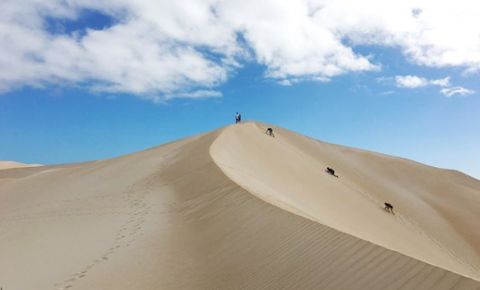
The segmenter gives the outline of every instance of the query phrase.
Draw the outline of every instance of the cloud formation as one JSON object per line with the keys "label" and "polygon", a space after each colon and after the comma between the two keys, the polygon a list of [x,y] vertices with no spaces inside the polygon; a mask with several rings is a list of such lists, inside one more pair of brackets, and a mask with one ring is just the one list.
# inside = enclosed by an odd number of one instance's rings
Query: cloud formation
{"label": "cloud formation", "polygon": [[395,79],[396,85],[397,87],[406,88],[414,88],[423,87],[427,85],[428,85],[429,81],[426,79],[421,77],[409,75],[405,75],[407,76],[396,76]]}
{"label": "cloud formation", "polygon": [[[206,92],[212,92],[246,61],[254,61],[266,67],[265,76],[285,85],[304,80],[326,81],[341,74],[379,70],[382,65],[372,61],[371,55],[364,55],[356,51],[356,46],[365,45],[400,48],[408,60],[416,64],[433,67],[446,67],[457,66],[469,71],[480,70],[480,27],[479,23],[480,5],[470,0],[445,1],[421,0],[392,1],[372,0],[359,1],[349,0],[268,0],[264,1],[246,0],[186,0],[168,1],[126,0],[3,0],[0,16],[0,91],[8,91],[25,85],[39,87],[52,84],[81,86],[99,92],[134,94],[152,100],[167,99],[176,96],[190,97],[207,96]],[[85,11],[94,11],[112,20],[104,27],[86,27],[70,31],[84,17]],[[51,30],[52,23],[66,28]],[[422,81],[410,79],[413,83],[422,86]],[[431,81],[431,85],[445,86]]]}
{"label": "cloud formation", "polygon": [[407,75],[403,76],[396,76],[395,79],[396,86],[400,88],[415,88],[424,87],[429,85],[433,85],[437,86],[444,87],[450,86],[450,77],[446,77],[441,79],[436,79],[430,80],[423,77],[421,77],[413,75]]}
{"label": "cloud formation", "polygon": [[462,96],[469,95],[475,93],[475,91],[473,90],[467,89],[463,87],[459,86],[455,86],[457,87],[451,87],[442,89],[441,92],[443,94],[448,97],[452,97],[458,95],[458,96]]}
{"label": "cloud formation", "polygon": [[[450,76],[440,79],[432,79],[430,80],[426,78],[413,75],[406,75],[404,76],[395,76],[395,82],[396,86],[400,88],[406,88],[411,89],[429,86],[438,86],[443,88],[439,91],[445,96],[448,97],[452,97],[457,95],[462,96],[470,95],[476,92],[475,91],[459,86],[452,86],[450,82]],[[381,81],[385,80],[385,78],[380,78]]]}

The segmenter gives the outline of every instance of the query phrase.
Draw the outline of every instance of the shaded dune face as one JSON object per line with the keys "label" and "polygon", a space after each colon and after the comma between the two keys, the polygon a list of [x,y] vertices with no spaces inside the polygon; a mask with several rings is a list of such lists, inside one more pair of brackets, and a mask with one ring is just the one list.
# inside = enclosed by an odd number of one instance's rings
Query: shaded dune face
{"label": "shaded dune face", "polygon": [[[242,130],[249,131],[256,138],[264,138],[261,125],[247,123],[110,160],[60,166],[0,171],[0,282],[5,289],[254,289],[480,289],[479,282],[411,256],[364,239],[339,227],[349,222],[347,217],[337,224],[329,225],[330,220],[317,218],[286,197],[270,184],[267,175],[261,175],[264,185],[257,190],[257,181],[248,175],[254,186],[247,188],[246,181],[225,170],[229,159],[222,146],[227,145],[230,153],[251,161],[260,157],[256,155],[243,155],[242,148],[253,142],[260,145],[262,141],[245,139]],[[246,162],[231,170],[242,170],[255,176],[257,168]],[[349,212],[331,211],[337,219]],[[279,179],[296,177],[290,171]],[[283,133],[275,131],[277,140],[283,140]],[[393,225],[400,213],[390,219]],[[241,136],[238,141],[229,134]],[[234,139],[234,144],[222,143]]]}
{"label": "shaded dune face", "polygon": [[[226,175],[247,190],[264,200],[286,210],[349,234],[426,262],[480,280],[480,233],[477,229],[480,218],[480,182],[460,173],[431,167],[408,160],[317,141],[280,128],[275,130],[275,138],[265,135],[265,129],[270,126],[254,123],[247,123],[240,126],[232,126],[221,134],[211,146],[212,157]],[[395,215],[389,215],[383,210],[384,202],[393,203]],[[325,173],[325,167],[334,167],[339,179]]]}

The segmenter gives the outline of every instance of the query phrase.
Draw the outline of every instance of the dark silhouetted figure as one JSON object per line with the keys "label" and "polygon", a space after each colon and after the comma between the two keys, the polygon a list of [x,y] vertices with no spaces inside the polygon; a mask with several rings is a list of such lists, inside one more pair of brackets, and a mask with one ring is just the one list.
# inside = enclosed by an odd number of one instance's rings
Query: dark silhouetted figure
{"label": "dark silhouetted figure", "polygon": [[272,128],[268,128],[266,131],[266,134],[272,137],[276,137],[275,136],[273,132],[273,129]]}
{"label": "dark silhouetted figure", "polygon": [[390,213],[394,214],[393,209],[393,205],[389,203],[385,202],[384,205],[384,210]]}
{"label": "dark silhouetted figure", "polygon": [[237,111],[235,116],[236,124],[241,122],[241,113],[240,115]]}
{"label": "dark silhouetted figure", "polygon": [[325,171],[326,172],[331,175],[338,178],[337,174],[336,176],[335,174],[335,170],[329,167],[327,167]]}

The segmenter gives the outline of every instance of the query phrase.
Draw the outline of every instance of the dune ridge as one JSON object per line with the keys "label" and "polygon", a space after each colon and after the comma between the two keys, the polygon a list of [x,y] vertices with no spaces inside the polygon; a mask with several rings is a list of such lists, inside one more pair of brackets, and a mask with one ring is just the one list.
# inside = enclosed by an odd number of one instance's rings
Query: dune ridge
{"label": "dune ridge", "polygon": [[12,161],[0,161],[0,170],[4,169],[19,168],[30,167],[34,167],[43,166],[40,164],[29,164]]}
{"label": "dune ridge", "polygon": [[[318,218],[315,203],[306,211],[302,203],[284,194],[268,182],[269,174],[261,173],[266,191],[256,191],[259,181],[252,180],[252,192],[246,190],[246,180],[235,180],[236,170],[258,174],[250,162],[261,158],[249,151],[251,143],[280,142],[280,147],[303,152],[299,159],[290,160],[294,169],[297,162],[309,169],[307,161],[312,158],[325,162],[312,142],[311,152],[300,146],[305,138],[276,128],[277,139],[264,139],[262,124],[248,123],[226,128],[113,159],[76,164],[0,170],[0,285],[4,290],[75,289],[363,289],[480,289],[479,282],[457,273],[464,269],[453,262],[448,266],[459,266],[453,271],[379,245],[378,240],[370,241],[343,230],[348,219],[333,225],[327,217]],[[343,180],[348,166],[334,163],[341,178],[336,181],[321,178],[334,189],[339,189],[338,198],[343,201],[342,192],[351,193],[346,185],[338,188],[338,180]],[[226,150],[247,160],[236,165],[230,164]],[[393,200],[399,211],[398,216],[405,216],[402,202]],[[284,206],[273,203],[272,192],[284,201]],[[293,179],[295,175],[288,170],[279,179]],[[369,186],[360,184],[352,175],[349,179],[352,186]],[[225,176],[225,165],[231,165],[231,172]],[[341,211],[330,211],[339,220]],[[385,214],[378,206],[368,207]],[[387,216],[394,225],[397,217]],[[334,152],[324,152],[327,156],[335,156]],[[469,186],[476,188],[475,180]]]}
{"label": "dune ridge", "polygon": [[[264,133],[269,124],[246,123],[239,126],[232,126],[224,131],[214,142],[210,151],[213,158],[226,175],[247,190],[266,201],[297,214],[333,228],[431,264],[475,279],[480,280],[480,238],[475,221],[480,219],[480,181],[457,172],[439,169],[404,159],[316,141],[277,127],[274,139]],[[387,215],[382,209],[385,200],[395,205],[395,215]],[[334,178],[323,171],[328,166],[334,167],[340,177]]]}

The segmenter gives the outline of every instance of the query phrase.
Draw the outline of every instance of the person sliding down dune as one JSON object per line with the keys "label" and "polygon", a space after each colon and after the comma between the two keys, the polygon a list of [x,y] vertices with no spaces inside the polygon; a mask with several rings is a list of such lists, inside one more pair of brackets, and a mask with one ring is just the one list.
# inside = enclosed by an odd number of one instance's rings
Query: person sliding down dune
{"label": "person sliding down dune", "polygon": [[273,129],[272,128],[268,128],[266,131],[266,134],[272,137],[276,137],[275,136],[273,132]]}
{"label": "person sliding down dune", "polygon": [[393,205],[387,202],[385,202],[384,205],[384,210],[390,213],[394,214],[393,209]]}
{"label": "person sliding down dune", "polygon": [[335,174],[335,170],[333,168],[327,167],[325,171],[327,173],[333,176],[338,178],[338,175]]}

